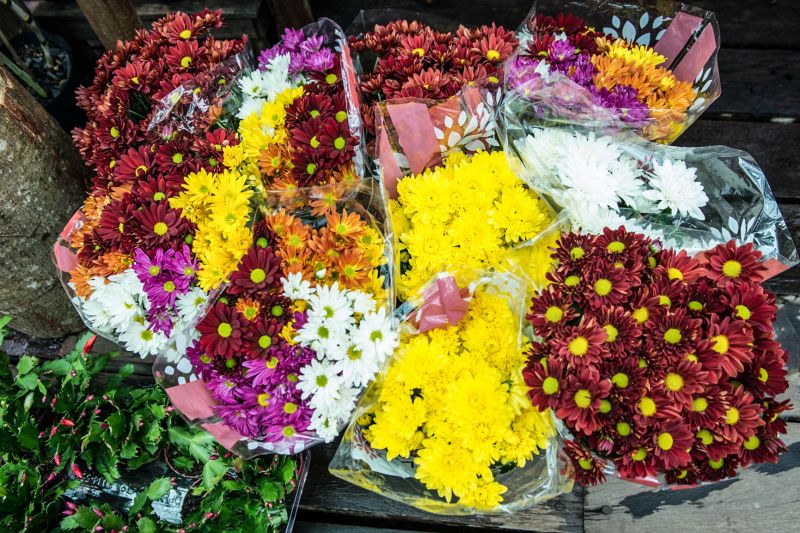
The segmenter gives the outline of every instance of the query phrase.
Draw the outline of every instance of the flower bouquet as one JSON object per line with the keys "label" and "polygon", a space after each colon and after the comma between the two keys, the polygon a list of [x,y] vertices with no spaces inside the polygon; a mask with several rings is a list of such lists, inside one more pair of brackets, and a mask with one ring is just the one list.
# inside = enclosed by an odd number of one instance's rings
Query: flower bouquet
{"label": "flower bouquet", "polygon": [[516,155],[511,164],[530,186],[559,207],[575,228],[591,233],[600,233],[606,227],[623,226],[661,242],[665,246],[697,254],[734,239],[741,244],[752,243],[763,256],[770,277],[796,264],[799,259],[788,229],[764,175],[752,156],[742,151],[720,146],[695,148],[680,148],[648,142],[628,131],[608,132],[607,128],[567,121],[558,126],[538,121],[525,99],[509,97],[502,106],[506,150]]}
{"label": "flower bouquet", "polygon": [[538,340],[531,347],[525,378],[533,405],[540,409],[551,408],[570,433],[566,449],[575,467],[576,478],[585,484],[600,484],[608,472],[656,487],[661,483],[684,485],[727,478],[751,463],[776,462],[778,454],[786,449],[779,436],[787,427],[777,415],[790,407],[775,397],[787,390],[786,354],[776,340],[773,328],[776,312],[775,297],[760,285],[766,270],[760,253],[750,244],[739,246],[732,242],[719,245],[697,259],[622,227],[596,236],[578,233],[563,233],[553,253],[554,267],[549,276],[552,284],[535,294],[528,317]]}
{"label": "flower bouquet", "polygon": [[675,2],[659,2],[656,7],[642,2],[609,3],[598,0],[582,0],[566,3],[549,0],[536,0],[530,14],[518,29],[519,49],[508,65],[507,86],[535,101],[543,115],[618,123],[634,129],[649,140],[667,143],[674,141],[721,94],[716,55],[719,49],[719,31],[713,13]]}
{"label": "flower bouquet", "polygon": [[129,42],[121,43],[99,59],[93,84],[78,90],[78,104],[88,113],[88,125],[73,132],[75,142],[93,174],[91,192],[81,209],[71,218],[54,247],[54,258],[63,283],[81,317],[89,328],[145,358],[164,351],[181,352],[188,343],[192,324],[200,312],[215,284],[203,282],[203,271],[190,247],[196,228],[171,201],[181,190],[185,174],[207,172],[222,165],[224,148],[237,142],[234,132],[216,126],[229,87],[248,62],[244,51],[246,40],[217,40],[204,34],[222,24],[221,12],[204,11],[194,16],[176,12],[154,23],[151,32],[141,31]]}
{"label": "flower bouquet", "polygon": [[466,289],[459,289],[453,275],[443,273],[430,283],[418,300],[418,307],[406,315],[398,347],[386,372],[366,390],[329,468],[333,474],[369,490],[433,513],[468,514],[511,512],[545,500],[571,488],[568,469],[559,454],[551,412],[531,406],[521,372],[528,343],[520,334],[520,322],[525,290],[522,281],[508,274],[494,274],[480,278]]}
{"label": "flower bouquet", "polygon": [[[393,297],[382,206],[361,177],[360,125],[349,90],[346,43],[340,29],[325,19],[302,30],[287,30],[282,41],[259,55],[259,69],[239,81],[244,97],[238,109],[240,143],[225,150],[225,171],[209,177],[224,182],[249,176],[256,182],[253,193],[261,218],[250,228],[235,228],[226,237],[248,243],[222,294],[198,324],[199,337],[178,362],[160,357],[153,370],[182,415],[210,431],[222,444],[245,458],[270,452],[295,453],[319,442],[330,442],[349,419],[359,393],[381,367],[398,342],[392,315]],[[217,217],[208,211],[202,191],[206,176],[188,176],[186,191],[174,200],[198,226],[197,251],[213,268],[220,238],[204,235],[205,220],[242,220],[243,211],[235,211],[229,198],[226,212]]]}

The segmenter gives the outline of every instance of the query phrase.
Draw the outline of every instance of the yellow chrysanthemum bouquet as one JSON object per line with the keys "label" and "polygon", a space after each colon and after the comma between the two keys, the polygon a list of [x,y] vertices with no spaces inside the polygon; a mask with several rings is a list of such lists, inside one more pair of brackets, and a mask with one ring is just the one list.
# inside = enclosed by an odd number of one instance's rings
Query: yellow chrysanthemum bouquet
{"label": "yellow chrysanthemum bouquet", "polygon": [[511,274],[475,274],[473,284],[459,291],[454,275],[442,273],[422,291],[418,306],[406,314],[399,345],[386,373],[366,391],[330,467],[332,473],[363,487],[430,512],[445,514],[470,514],[514,511],[552,497],[569,488],[551,413],[532,407],[522,374],[528,343],[520,328],[524,307],[525,282]]}

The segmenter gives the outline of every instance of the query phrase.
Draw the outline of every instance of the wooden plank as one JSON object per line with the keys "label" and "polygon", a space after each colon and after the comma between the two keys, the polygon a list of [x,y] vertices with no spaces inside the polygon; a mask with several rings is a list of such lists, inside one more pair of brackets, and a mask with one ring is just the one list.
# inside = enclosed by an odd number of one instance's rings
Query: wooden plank
{"label": "wooden plank", "polygon": [[796,140],[800,138],[800,122],[787,124],[764,122],[755,123],[751,122],[720,120],[709,120],[702,118],[690,127],[674,144],[681,146],[701,146],[722,145],[746,151],[752,155],[765,173],[775,196],[780,200],[793,201],[800,201],[800,168],[796,153]]}
{"label": "wooden plank", "polygon": [[800,520],[800,452],[800,423],[790,423],[787,439],[789,450],[783,454],[778,464],[759,465],[743,470],[738,478],[692,489],[669,491],[649,491],[643,487],[616,479],[587,491],[585,511],[585,531],[589,533],[614,531],[619,533],[645,531],[649,533],[684,531],[703,533],[741,532],[780,533],[797,530],[797,524]]}
{"label": "wooden plank", "polygon": [[309,476],[300,505],[300,520],[309,514],[316,517],[329,516],[339,518],[331,522],[340,522],[347,519],[415,522],[415,528],[422,525],[449,526],[458,528],[477,527],[488,527],[507,530],[526,531],[559,531],[563,532],[582,531],[582,488],[527,510],[510,515],[471,517],[443,516],[427,513],[383,497],[350,484],[330,475],[327,469],[335,451],[337,443],[313,447]]}
{"label": "wooden plank", "polygon": [[[800,48],[800,33],[790,30],[800,25],[800,3],[795,0],[738,0],[734,2],[727,0],[693,0],[686,3],[714,11],[720,25],[723,46],[762,48]],[[340,0],[336,2],[325,0],[311,0],[311,6],[315,16],[327,16],[347,26],[361,9],[384,9],[390,7],[416,11],[421,10],[471,25],[477,25],[493,21],[514,29],[527,14],[532,4],[532,0],[501,0],[490,2],[483,0],[463,0],[459,2],[451,2],[440,0],[370,0]]]}

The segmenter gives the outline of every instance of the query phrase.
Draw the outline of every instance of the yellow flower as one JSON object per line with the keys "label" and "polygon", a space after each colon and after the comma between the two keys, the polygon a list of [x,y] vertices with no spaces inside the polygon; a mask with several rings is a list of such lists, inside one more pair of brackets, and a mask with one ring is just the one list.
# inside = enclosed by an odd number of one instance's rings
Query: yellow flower
{"label": "yellow flower", "polygon": [[606,53],[609,57],[622,59],[640,66],[648,66],[655,67],[665,62],[665,57],[661,55],[652,48],[647,46],[633,45],[629,45],[624,41],[617,41],[608,46]]}
{"label": "yellow flower", "polygon": [[506,244],[515,244],[521,241],[526,241],[541,232],[552,219],[549,212],[549,208],[529,190],[519,185],[504,189],[499,200],[494,202],[493,209],[488,212],[489,223],[496,229],[501,230]]}
{"label": "yellow flower", "polygon": [[424,440],[414,462],[417,467],[415,474],[416,479],[420,480],[428,489],[435,490],[449,502],[454,494],[459,498],[477,488],[479,475],[484,474],[491,477],[491,472],[487,466],[475,460],[470,450],[454,445],[444,438],[433,437]]}
{"label": "yellow flower", "polygon": [[224,166],[230,169],[234,169],[240,165],[245,161],[245,156],[243,148],[241,144],[239,144],[232,146],[227,146],[223,147],[223,160]]}
{"label": "yellow flower", "polygon": [[408,396],[401,396],[393,399],[391,403],[384,403],[379,411],[375,415],[374,422],[370,429],[373,438],[372,445],[377,448],[387,450],[387,459],[390,460],[397,456],[404,457],[409,457],[410,453],[419,446],[421,434],[418,430],[425,420],[426,414],[425,402],[421,397],[413,400]]}

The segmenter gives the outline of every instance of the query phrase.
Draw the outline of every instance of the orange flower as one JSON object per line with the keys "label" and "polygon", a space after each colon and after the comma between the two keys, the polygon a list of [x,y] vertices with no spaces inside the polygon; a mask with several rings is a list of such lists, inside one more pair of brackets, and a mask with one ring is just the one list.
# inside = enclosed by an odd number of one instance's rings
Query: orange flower
{"label": "orange flower", "polygon": [[339,280],[345,288],[354,289],[362,287],[364,283],[369,281],[369,274],[372,268],[372,264],[357,247],[347,250],[335,260],[336,270],[339,276]]}
{"label": "orange flower", "polygon": [[258,165],[261,172],[267,176],[272,176],[276,177],[285,174],[290,167],[291,163],[290,156],[284,145],[280,144],[271,144],[269,147],[260,151],[259,156]]}
{"label": "orange flower", "polygon": [[107,196],[98,197],[93,195],[88,195],[84,201],[82,211],[87,222],[95,223],[99,221],[101,215],[104,207],[110,200]]}
{"label": "orange flower", "polygon": [[282,269],[285,275],[292,273],[304,272],[309,258],[309,254],[307,249],[301,249],[290,247],[280,247],[277,252],[282,260]]}
{"label": "orange flower", "polygon": [[267,223],[270,229],[277,237],[282,238],[286,235],[287,229],[293,225],[296,221],[295,217],[287,213],[285,209],[282,209],[267,216]]}
{"label": "orange flower", "polygon": [[347,240],[353,240],[357,239],[362,235],[366,225],[362,218],[358,214],[352,213],[348,214],[346,210],[343,210],[342,214],[334,213],[326,216],[327,222],[327,226],[332,233],[337,237]]}
{"label": "orange flower", "polygon": [[310,204],[312,208],[312,215],[317,217],[326,216],[329,214],[334,214],[337,203],[342,197],[345,190],[346,186],[335,181],[332,177],[327,185],[311,187],[311,198],[313,198]]}
{"label": "orange flower", "polygon": [[130,182],[124,184],[111,187],[109,196],[111,200],[121,200],[125,195],[130,193],[134,184]]}
{"label": "orange flower", "polygon": [[258,316],[261,308],[260,304],[257,300],[249,298],[242,298],[237,301],[236,305],[236,309],[246,320],[251,321],[255,320]]}
{"label": "orange flower", "polygon": [[69,272],[71,282],[74,286],[75,293],[81,298],[86,299],[94,292],[88,282],[92,277],[92,275],[86,267],[82,265],[79,265]]}
{"label": "orange flower", "polygon": [[310,235],[309,228],[304,223],[295,218],[294,222],[285,228],[285,233],[282,239],[284,245],[287,246],[301,249],[306,247]]}
{"label": "orange flower", "polygon": [[327,227],[324,227],[315,235],[311,239],[309,243],[309,248],[320,258],[325,262],[332,265],[334,264],[334,260],[340,255],[339,247],[333,234]]}
{"label": "orange flower", "polygon": [[133,256],[119,251],[112,251],[103,255],[93,262],[89,270],[93,276],[100,276],[105,277],[123,272],[131,266],[133,262]]}

